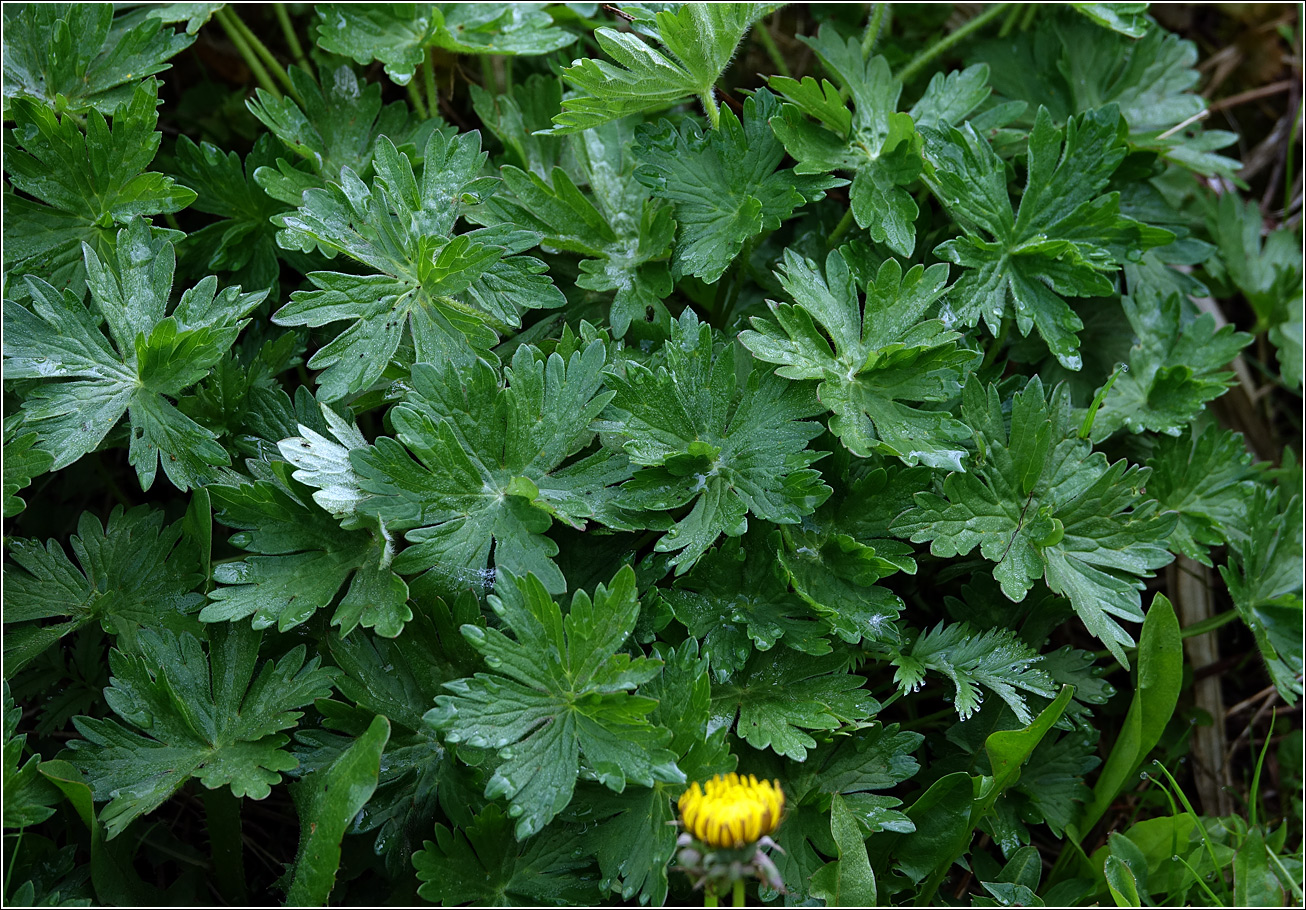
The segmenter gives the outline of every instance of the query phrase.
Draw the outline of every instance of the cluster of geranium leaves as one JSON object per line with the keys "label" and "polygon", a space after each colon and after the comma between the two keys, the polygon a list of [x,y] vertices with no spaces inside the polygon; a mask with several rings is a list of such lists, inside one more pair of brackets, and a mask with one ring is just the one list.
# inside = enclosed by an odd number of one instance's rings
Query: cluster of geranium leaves
{"label": "cluster of geranium leaves", "polygon": [[[90,896],[103,903],[156,903],[124,846],[201,794],[217,865],[240,858],[239,807],[288,784],[302,838],[282,887],[293,904],[392,891],[447,905],[698,900],[675,870],[675,802],[688,783],[735,770],[781,781],[788,805],[774,857],[790,902],[930,901],[957,859],[997,902],[1040,901],[1039,841],[1074,838],[1121,762],[1113,753],[1095,781],[1110,661],[1138,670],[1151,712],[1180,641],[1169,603],[1139,593],[1176,556],[1216,568],[1273,684],[1289,702],[1302,694],[1302,501],[1294,462],[1273,470],[1209,415],[1256,335],[1274,349],[1283,388],[1301,389],[1301,235],[1264,230],[1259,207],[1176,182],[1235,173],[1230,134],[1201,129],[1195,48],[1147,19],[1146,4],[1073,4],[1004,39],[964,41],[958,68],[893,66],[921,48],[840,13],[817,9],[803,73],[742,73],[778,4],[589,5],[325,4],[299,13],[313,42],[303,55],[285,8],[275,10],[297,64],[234,101],[243,119],[219,133],[158,81],[202,28],[249,47],[241,12],[218,4],[6,6],[4,208],[5,828],[38,828],[68,805],[91,830],[91,873],[72,875],[74,845],[46,852],[15,902]],[[1131,852],[1112,855],[1047,900],[1117,896]],[[1193,304],[1204,295],[1246,299],[1255,322],[1241,333]],[[106,479],[110,497],[89,496],[87,476]]]}

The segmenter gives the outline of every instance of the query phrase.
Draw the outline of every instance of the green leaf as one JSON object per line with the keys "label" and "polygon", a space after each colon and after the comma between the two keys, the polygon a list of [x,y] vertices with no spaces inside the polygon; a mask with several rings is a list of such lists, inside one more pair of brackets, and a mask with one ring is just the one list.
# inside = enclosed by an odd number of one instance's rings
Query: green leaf
{"label": "green leaf", "polygon": [[[632,321],[670,322],[662,301],[674,287],[668,266],[675,228],[670,205],[651,199],[648,190],[636,181],[633,139],[629,123],[613,121],[565,140],[576,165],[569,172],[556,165],[548,172],[541,165],[536,173],[508,165],[502,168],[503,190],[469,217],[484,224],[509,224],[541,234],[544,246],[581,255],[576,286],[593,291],[615,291],[610,320],[614,336],[624,336]],[[481,111],[491,104],[487,96],[481,96]],[[571,174],[588,187],[582,192]],[[534,137],[523,137],[538,143],[545,140]]]}
{"label": "green leaf", "polygon": [[216,566],[213,576],[219,584],[209,595],[210,603],[199,613],[205,623],[235,622],[253,616],[252,627],[257,631],[274,625],[282,632],[304,623],[318,610],[332,604],[347,580],[352,579],[331,620],[343,637],[361,625],[389,638],[397,637],[413,614],[408,605],[408,586],[390,569],[394,546],[382,528],[343,530],[333,517],[307,503],[306,491],[286,478],[282,470],[279,482],[259,481],[239,486],[216,485],[209,488],[221,524],[240,530],[229,541],[252,555]]}
{"label": "green leaf", "polygon": [[742,668],[754,651],[767,652],[779,642],[791,649],[814,655],[829,654],[833,648],[825,637],[829,629],[777,574],[772,555],[756,535],[739,539],[729,539],[703,557],[689,573],[677,580],[675,588],[658,590],[674,616],[701,645],[702,654],[721,679]]}
{"label": "green leaf", "polygon": [[843,798],[837,793],[832,796],[830,829],[839,851],[839,860],[820,869],[812,876],[810,892],[813,896],[824,899],[827,906],[873,907],[877,904],[876,881],[866,850],[862,831]]}
{"label": "green leaf", "polygon": [[1146,14],[1150,4],[1145,2],[1123,2],[1119,3],[1075,3],[1069,4],[1073,9],[1099,25],[1132,38],[1142,37],[1147,31],[1149,23]]}
{"label": "green leaf", "polygon": [[[600,886],[629,900],[636,897],[652,906],[664,905],[668,892],[668,866],[675,850],[677,836],[673,801],[683,793],[684,784],[657,781],[648,789],[627,790],[619,795],[592,785],[584,788],[583,814],[586,819],[608,817],[589,831],[588,849],[597,855],[603,878]],[[692,780],[702,780],[735,770],[736,760],[726,748],[726,728],[709,729],[711,701],[706,659],[700,656],[696,643],[690,639],[676,648],[659,650],[665,661],[661,674],[642,687],[642,694],[657,700],[657,707],[648,715],[651,722],[671,729],[673,736],[669,747],[683,773]]]}
{"label": "green leaf", "polygon": [[767,123],[780,109],[774,95],[762,89],[744,102],[742,123],[730,110],[724,112],[718,128],[703,132],[686,120],[678,128],[665,120],[638,128],[635,154],[640,164],[634,176],[658,198],[672,202],[680,229],[673,263],[676,276],[692,275],[714,284],[739,254],[745,243],[764,231],[774,231],[804,203],[820,201],[828,189],[845,184],[841,179],[797,175],[793,169],[779,167],[785,152]]}
{"label": "green leaf", "polygon": [[265,134],[258,139],[242,166],[241,158],[234,152],[225,154],[218,147],[206,142],[197,145],[186,136],[179,136],[175,148],[177,174],[198,193],[192,209],[216,216],[219,220],[190,233],[180,245],[183,263],[189,258],[201,261],[205,272],[226,271],[235,273],[231,278],[246,287],[271,288],[270,297],[279,298],[277,247],[275,243],[275,228],[269,219],[287,210],[253,181],[255,170],[272,161],[273,140]]}
{"label": "green leaf", "polygon": [[962,417],[972,429],[980,452],[968,473],[950,473],[943,482],[943,497],[929,491],[915,494],[916,507],[900,515],[893,528],[916,542],[930,541],[932,554],[948,558],[968,553],[978,546],[983,557],[997,564],[993,573],[1008,598],[1020,602],[1040,576],[1054,593],[1065,595],[1086,627],[1126,666],[1124,651],[1134,640],[1114,618],[1141,621],[1140,581],[1174,558],[1164,547],[1178,517],[1173,513],[1161,513],[1155,500],[1145,500],[1141,492],[1150,474],[1146,468],[1129,467],[1123,459],[1112,465],[1071,429],[1068,391],[1062,386],[1047,399],[1037,376],[1014,398],[1007,418],[995,385],[984,392],[977,381],[968,382],[963,398]]}
{"label": "green leaf", "polygon": [[582,58],[563,71],[563,77],[577,92],[563,99],[563,111],[554,117],[554,134],[580,131],[630,115],[660,111],[696,95],[714,112],[713,88],[751,24],[776,9],[775,3],[716,3],[712,4],[686,4],[675,10],[661,10],[645,29],[663,48],[652,47],[635,34],[601,27],[593,33],[598,46],[618,63]]}
{"label": "green leaf", "polygon": [[843,255],[837,249],[827,256],[824,276],[814,264],[788,249],[780,281],[793,304],[768,302],[774,321],[753,317],[754,330],[741,333],[740,340],[758,359],[781,365],[776,374],[791,379],[821,381],[816,393],[832,413],[831,429],[852,453],[866,458],[874,451],[899,457],[906,463],[962,470],[967,428],[944,411],[920,408],[921,402],[945,402],[957,396],[976,355],[958,344],[962,336],[951,330],[943,319],[924,319],[943,293],[948,271],[947,265],[915,266],[904,275],[897,259],[885,259],[874,279],[867,282],[864,309],[858,302],[857,285]]}
{"label": "green leaf", "polygon": [[585,772],[613,791],[621,792],[629,782],[651,788],[656,780],[683,782],[684,776],[665,747],[671,734],[644,719],[657,703],[629,692],[656,675],[660,661],[617,653],[633,629],[639,608],[634,572],[625,566],[608,586],[599,585],[593,599],[583,592],[575,593],[566,619],[537,578],[503,579],[489,603],[516,638],[515,642],[499,630],[464,624],[463,635],[485,658],[492,672],[446,684],[453,695],[440,695],[425,720],[450,742],[497,750],[501,760],[485,791],[488,798],[507,797],[518,841],[537,833],[570,803],[583,755]]}
{"label": "green leaf", "polygon": [[926,185],[963,230],[963,236],[936,246],[935,255],[965,268],[949,294],[963,323],[974,326],[981,318],[996,336],[1004,318],[1013,318],[1022,336],[1036,328],[1058,361],[1067,369],[1078,370],[1082,364],[1077,333],[1084,326],[1064,298],[1112,295],[1112,278],[1124,260],[1174,238],[1170,233],[1121,216],[1118,193],[1101,193],[1125,155],[1118,108],[1111,104],[1068,121],[1063,140],[1049,113],[1041,107],[1028,141],[1028,180],[1017,211],[1013,211],[1007,191],[1005,165],[972,125],[925,132]]}
{"label": "green leaf", "polygon": [[352,58],[361,66],[380,59],[388,76],[399,85],[407,85],[430,48],[466,54],[539,55],[562,49],[576,40],[576,35],[552,26],[552,17],[536,4],[398,4],[327,4],[318,8],[318,46],[327,51]]}
{"label": "green leaf", "polygon": [[100,815],[110,839],[118,835],[135,819],[155,810],[193,776],[209,789],[228,785],[233,796],[264,799],[297,761],[282,748],[289,740],[281,731],[294,726],[301,715],[296,709],[330,693],[332,671],[319,668],[320,657],[305,662],[305,645],[293,648],[274,665],[270,659],[255,678],[261,635],[242,625],[224,624],[209,627],[210,646],[206,655],[197,639],[185,633],[141,631],[139,656],[113,649],[110,653],[111,679],[105,700],[130,727],[110,719],[79,717],[74,722],[83,739],[70,742],[75,764],[87,777],[97,800],[110,800]]}
{"label": "green leaf", "polygon": [[[155,240],[143,220],[137,219],[120,232],[115,257],[105,263],[89,246],[83,245],[94,311],[89,310],[71,290],[60,292],[40,278],[28,276],[32,310],[7,300],[4,309],[6,377],[43,380],[23,400],[24,421],[41,434],[40,445],[54,456],[53,469],[60,470],[98,447],[125,412],[129,414],[129,458],[145,491],[152,487],[160,462],[170,482],[183,491],[214,480],[229,458],[212,431],[182,414],[170,400],[199,381],[226,354],[265,292],[242,294],[237,286],[217,292],[217,279],[210,276],[185,292],[168,316],[175,258],[172,244]],[[99,321],[105,320],[112,343],[103,335]]]}
{"label": "green leaf", "polygon": [[125,513],[120,505],[111,512],[106,527],[91,512],[83,512],[69,544],[78,561],[75,565],[59,544],[51,539],[43,548],[38,540],[13,539],[8,542],[11,562],[5,566],[5,671],[11,676],[60,638],[94,621],[107,632],[116,636],[120,649],[134,649],[140,633],[161,627],[179,629],[186,627],[186,618],[204,598],[194,590],[202,580],[193,548],[178,544],[182,534],[180,524],[165,526],[162,511],[141,505]]}
{"label": "green leaf", "polygon": [[1166,546],[1173,551],[1210,566],[1209,548],[1229,541],[1243,527],[1258,472],[1252,465],[1253,456],[1248,452],[1241,436],[1212,424],[1199,434],[1194,424],[1189,435],[1159,438],[1147,466],[1153,471],[1147,490],[1165,510],[1178,512],[1179,518]]}
{"label": "green leaf", "polygon": [[1061,691],[1053,701],[1042,710],[1036,718],[1022,720],[1026,725],[1023,729],[1012,731],[999,731],[988,736],[985,742],[985,748],[993,774],[993,788],[987,799],[990,805],[1000,794],[1016,784],[1022,774],[1022,766],[1026,763],[1055,723],[1061,718],[1074,693],[1073,686],[1062,686]]}
{"label": "green leaf", "polygon": [[810,465],[822,455],[805,448],[821,431],[820,425],[800,420],[820,412],[812,393],[769,372],[751,371],[742,392],[738,390],[733,343],[717,352],[711,326],[700,323],[690,307],[672,327],[672,336],[663,349],[666,363],[655,371],[628,360],[623,375],[612,368],[605,375],[614,393],[612,415],[600,425],[641,469],[622,489],[624,507],[664,512],[694,503],[690,512],[657,542],[656,552],[680,552],[670,561],[682,575],[723,533],[736,538],[747,530],[749,513],[766,521],[795,525],[831,494]]}
{"label": "green leaf", "polygon": [[1122,427],[1136,434],[1148,430],[1176,436],[1202,412],[1205,403],[1221,395],[1231,385],[1234,373],[1224,369],[1243,347],[1251,343],[1253,337],[1227,324],[1217,329],[1213,316],[1204,313],[1185,325],[1180,317],[1181,299],[1177,294],[1163,299],[1148,295],[1121,298],[1124,309],[1139,341],[1130,351],[1128,368],[1111,387],[1093,424],[1093,441],[1100,442]]}
{"label": "green leaf", "polygon": [[169,69],[165,61],[191,45],[194,33],[175,33],[156,18],[114,23],[114,8],[108,4],[45,3],[16,5],[4,11],[3,93],[7,108],[16,99],[30,99],[60,112],[83,113],[92,110],[108,116],[130,99],[142,79]]}
{"label": "green leaf", "polygon": [[580,854],[580,835],[573,830],[553,831],[520,844],[511,839],[512,822],[497,805],[490,805],[466,828],[452,831],[440,824],[435,824],[435,841],[425,841],[425,849],[415,854],[413,862],[422,883],[417,893],[426,900],[445,906],[591,905],[599,899],[592,877],[579,872],[591,863],[589,857]]}
{"label": "green leaf", "polygon": [[974,794],[974,779],[964,772],[954,772],[939,779],[905,811],[915,826],[915,831],[900,838],[894,853],[897,867],[914,883],[919,883],[932,874],[939,875],[946,872],[969,840],[972,831],[971,811]]}
{"label": "green leaf", "polygon": [[22,512],[27,504],[16,494],[30,484],[33,478],[50,470],[54,456],[36,446],[40,435],[34,432],[23,433],[21,418],[11,415],[4,423],[3,487],[4,495],[3,514],[5,518],[10,518]]}
{"label": "green leaf", "polygon": [[34,755],[25,763],[21,763],[28,735],[16,735],[21,712],[15,704],[7,680],[3,684],[3,780],[4,794],[3,827],[23,829],[41,823],[54,814],[53,808],[61,799],[61,793],[38,773],[41,760],[39,755]]}
{"label": "green leaf", "polygon": [[1242,518],[1246,523],[1231,540],[1229,562],[1220,570],[1236,608],[1253,633],[1272,680],[1282,697],[1291,705],[1302,692],[1303,648],[1302,641],[1303,613],[1301,565],[1303,556],[1303,511],[1301,497],[1258,486]]}
{"label": "green leaf", "polygon": [[539,242],[538,234],[506,228],[489,228],[451,236],[465,205],[478,203],[498,181],[477,175],[486,157],[479,150],[479,133],[450,134],[435,132],[426,146],[421,181],[416,180],[411,164],[386,137],[378,140],[374,163],[378,175],[369,189],[351,170],[343,172],[340,185],[306,190],[299,211],[277,217],[279,245],[309,252],[316,246],[331,257],[341,252],[365,267],[364,273],[314,272],[308,276],[316,290],[296,291],[274,317],[277,324],[319,326],[344,320],[353,323],[312,357],[308,366],[324,370],[318,377],[320,398],[330,402],[364,390],[377,380],[394,355],[407,328],[417,362],[470,364],[498,341],[498,331],[518,326],[525,309],[562,305],[564,300],[538,259],[517,255]]}
{"label": "green leaf", "polygon": [[[145,171],[158,151],[161,135],[156,130],[157,83],[150,81],[122,99],[112,114],[112,127],[101,112],[93,110],[86,114],[86,133],[81,132],[74,114],[58,115],[46,105],[24,99],[14,99],[7,114],[16,122],[4,141],[5,172],[12,186],[26,195],[5,194],[4,259],[7,268],[15,273],[34,272],[59,287],[68,287],[80,295],[85,283],[83,244],[88,244],[99,257],[110,260],[119,225],[130,224],[140,217],[180,211],[195,201],[197,194],[159,173]],[[178,237],[174,232],[155,229],[157,235]]]}
{"label": "green leaf", "polygon": [[1095,784],[1093,802],[1085,807],[1081,816],[1075,823],[1074,839],[1088,834],[1124,787],[1134,780],[1138,768],[1161,737],[1174,711],[1182,684],[1183,652],[1179,626],[1169,599],[1157,593],[1147,615],[1139,641],[1137,685],[1121,732]]}
{"label": "green leaf", "polygon": [[376,790],[381,758],[390,734],[390,724],[384,716],[377,716],[364,735],[359,738],[327,768],[315,772],[291,789],[300,816],[301,838],[287,899],[288,904],[325,906],[335,884],[341,857],[341,842],[350,824]]}
{"label": "green leaf", "polygon": [[847,657],[842,654],[807,656],[786,650],[775,654],[755,653],[742,670],[727,682],[714,685],[712,696],[714,722],[733,727],[737,718],[736,734],[756,749],[770,749],[779,755],[803,762],[817,743],[806,731],[835,730],[844,724],[866,720],[879,710],[879,703],[861,688],[866,680],[847,671]]}
{"label": "green leaf", "polygon": [[[1019,35],[977,43],[973,57],[990,65],[995,93],[1025,103],[1030,110],[1045,106],[1058,123],[1109,104],[1117,104],[1128,127],[1128,139],[1132,148],[1157,154],[1165,160],[1202,175],[1231,178],[1241,163],[1214,152],[1237,141],[1235,132],[1201,129],[1200,121],[1207,102],[1194,90],[1201,78],[1196,45],[1130,14],[1115,21],[1140,32],[1132,37],[1092,25],[1087,19],[1062,13],[1043,21],[1047,24]],[[1102,25],[1110,8],[1126,11],[1137,4],[1072,4]]]}
{"label": "green leaf", "polygon": [[272,198],[295,207],[301,203],[303,190],[341,183],[346,168],[362,179],[370,176],[379,137],[384,136],[414,158],[431,132],[443,127],[443,122],[436,116],[422,123],[411,117],[407,105],[398,100],[383,107],[381,85],[361,80],[348,65],[324,69],[321,86],[303,70],[291,66],[288,71],[298,101],[290,96],[276,97],[261,88],[255,90],[255,98],[246,101],[247,108],[294,156],[291,161],[308,165],[307,172],[280,158],[258,167],[253,176]]}
{"label": "green leaf", "polygon": [[[843,91],[824,79],[819,87],[810,75],[800,80],[782,76],[770,76],[769,85],[789,102],[770,121],[776,135],[797,162],[797,174],[822,174],[837,170],[853,174],[849,205],[858,226],[869,230],[871,238],[907,258],[913,255],[916,240],[915,223],[919,210],[907,189],[921,173],[921,139],[916,126],[935,126],[941,119],[959,123],[988,97],[987,66],[972,67],[946,78],[938,75],[910,114],[896,111],[903,84],[891,75],[888,62],[880,55],[866,60],[858,38],[842,39],[830,24],[824,24],[815,39],[806,39]],[[854,110],[844,107],[842,97],[850,97]]]}
{"label": "green leaf", "polygon": [[616,485],[629,476],[625,458],[603,450],[577,460],[572,458],[594,437],[590,425],[612,396],[601,391],[604,344],[597,340],[565,361],[556,351],[545,363],[531,345],[518,347],[501,389],[493,368],[481,360],[466,371],[420,364],[413,368],[411,394],[390,412],[399,440],[381,437],[373,447],[353,450],[350,459],[366,497],[357,506],[362,513],[380,517],[390,529],[405,530],[412,545],[396,557],[395,569],[406,574],[430,571],[451,576],[458,586],[473,578],[490,582],[499,568],[516,575],[534,573],[551,593],[566,591],[566,580],[552,560],[559,548],[546,534],[554,519],[580,530],[594,517],[612,527],[629,528],[615,507]]}
{"label": "green leaf", "polygon": [[954,706],[963,721],[979,710],[983,699],[981,686],[999,696],[1012,710],[1021,724],[1031,723],[1033,717],[1020,690],[1050,698],[1055,694],[1049,676],[1035,665],[1040,659],[1038,652],[1023,643],[1011,629],[997,628],[977,633],[965,623],[946,625],[941,622],[933,629],[919,635],[909,648],[889,647],[889,662],[897,668],[894,679],[903,695],[920,691],[927,670],[946,676],[955,686]]}
{"label": "green leaf", "polygon": [[1268,850],[1264,836],[1259,828],[1250,828],[1234,859],[1234,903],[1243,906],[1283,906],[1284,890],[1270,867]]}

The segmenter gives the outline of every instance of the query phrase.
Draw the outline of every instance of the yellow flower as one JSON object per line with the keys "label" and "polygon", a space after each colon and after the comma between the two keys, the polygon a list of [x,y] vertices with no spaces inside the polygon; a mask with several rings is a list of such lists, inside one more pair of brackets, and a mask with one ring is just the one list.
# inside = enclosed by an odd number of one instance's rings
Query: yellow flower
{"label": "yellow flower", "polygon": [[696,782],[679,798],[678,806],[685,828],[698,841],[718,849],[736,849],[744,847],[775,831],[784,809],[784,795],[778,781],[760,781],[753,775],[743,778],[733,772],[724,776],[716,775],[704,785]]}

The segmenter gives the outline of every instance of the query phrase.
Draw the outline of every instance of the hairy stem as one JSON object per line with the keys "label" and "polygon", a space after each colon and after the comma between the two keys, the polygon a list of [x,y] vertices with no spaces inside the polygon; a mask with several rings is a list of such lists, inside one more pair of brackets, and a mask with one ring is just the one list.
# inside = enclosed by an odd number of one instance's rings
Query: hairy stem
{"label": "hairy stem", "polygon": [[287,44],[298,67],[306,72],[310,77],[315,78],[315,73],[291,22],[285,3],[273,3],[273,9],[281,28]]}
{"label": "hairy stem", "polygon": [[754,29],[754,33],[768,55],[778,74],[787,77],[791,77],[791,72],[765,22],[760,24]]}
{"label": "hairy stem", "polygon": [[240,812],[241,808],[240,800],[232,794],[228,787],[223,786],[213,790],[204,789],[202,795],[210,841],[214,875],[221,893],[233,904],[247,903],[248,896],[243,858],[243,847]]}
{"label": "hairy stem", "polygon": [[226,15],[229,19],[232,28],[238,32],[252,51],[263,63],[268,71],[284,87],[286,92],[300,102],[298,95],[285,69],[264,44],[229,6],[220,11],[218,15]]}
{"label": "hairy stem", "polygon": [[853,222],[853,215],[850,206],[831,233],[827,241],[831,245],[835,244],[850,228]]}
{"label": "hairy stem", "polygon": [[409,81],[407,88],[408,99],[414,108],[420,119],[424,120],[428,119],[428,114],[425,102],[423,100],[417,86],[415,79]]}
{"label": "hairy stem", "polygon": [[709,121],[710,128],[715,131],[719,128],[720,114],[719,106],[714,97],[715,92],[714,88],[710,87],[705,91],[700,93],[699,97],[702,102]]}
{"label": "hairy stem", "polygon": [[228,38],[246,63],[258,84],[262,88],[279,101],[282,97],[282,93],[260,61],[258,57],[232,22],[233,17],[228,9],[224,8],[217,11],[214,16],[223,29]]}
{"label": "hairy stem", "polygon": [[890,15],[888,3],[880,2],[874,4],[872,13],[863,37],[861,48],[864,59],[869,59],[880,36],[882,30]]}
{"label": "hairy stem", "polygon": [[954,31],[920,53],[901,70],[897,77],[904,84],[910,83],[933,60],[984,26],[1007,10],[1009,4],[1001,3],[989,8]]}

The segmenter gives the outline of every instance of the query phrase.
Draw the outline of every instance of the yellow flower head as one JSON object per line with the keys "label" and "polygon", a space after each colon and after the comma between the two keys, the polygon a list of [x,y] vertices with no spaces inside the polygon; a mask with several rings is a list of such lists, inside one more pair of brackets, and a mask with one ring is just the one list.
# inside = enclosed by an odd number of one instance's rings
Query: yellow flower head
{"label": "yellow flower head", "polygon": [[686,830],[698,841],[718,849],[736,849],[744,847],[775,831],[784,809],[784,795],[778,781],[760,781],[753,775],[743,778],[733,772],[726,775],[716,775],[704,785],[696,782],[679,798],[678,807]]}

